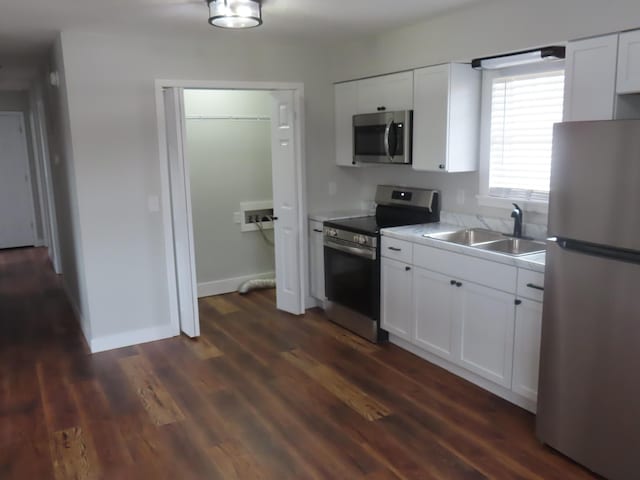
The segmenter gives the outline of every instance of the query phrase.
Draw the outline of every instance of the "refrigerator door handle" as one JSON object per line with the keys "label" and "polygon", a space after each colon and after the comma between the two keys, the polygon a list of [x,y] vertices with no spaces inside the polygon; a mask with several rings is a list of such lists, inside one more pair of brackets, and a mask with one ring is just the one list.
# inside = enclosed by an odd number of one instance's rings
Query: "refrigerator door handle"
{"label": "refrigerator door handle", "polygon": [[623,262],[630,263],[640,264],[640,251],[629,250],[606,246],[559,237],[555,241],[558,245],[562,249],[588,255],[606,258]]}

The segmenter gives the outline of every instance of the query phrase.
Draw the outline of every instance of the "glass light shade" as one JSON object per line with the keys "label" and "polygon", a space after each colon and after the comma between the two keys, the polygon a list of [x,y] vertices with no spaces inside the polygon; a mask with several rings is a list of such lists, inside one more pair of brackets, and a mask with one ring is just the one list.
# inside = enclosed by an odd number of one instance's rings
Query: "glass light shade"
{"label": "glass light shade", "polygon": [[210,14],[209,23],[215,27],[238,29],[255,27],[262,24],[260,0],[209,0],[209,4]]}

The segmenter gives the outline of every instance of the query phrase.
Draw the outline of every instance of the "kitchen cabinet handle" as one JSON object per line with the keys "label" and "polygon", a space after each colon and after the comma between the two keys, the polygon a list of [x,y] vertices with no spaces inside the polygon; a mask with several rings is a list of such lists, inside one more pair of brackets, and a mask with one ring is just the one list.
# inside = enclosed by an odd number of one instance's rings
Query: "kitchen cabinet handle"
{"label": "kitchen cabinet handle", "polygon": [[516,306],[517,306],[522,304],[522,301],[518,299],[517,298],[514,302]]}
{"label": "kitchen cabinet handle", "polygon": [[399,252],[401,251],[401,248],[393,247],[388,247],[388,249],[392,251]]}
{"label": "kitchen cabinet handle", "polygon": [[317,229],[313,229],[314,232],[319,233],[323,233],[323,230]]}
{"label": "kitchen cabinet handle", "polygon": [[445,169],[445,165],[444,164],[440,164],[439,167],[439,169],[443,170]]}
{"label": "kitchen cabinet handle", "polygon": [[385,111],[386,109],[386,107],[384,106],[379,106],[378,108],[377,106],[377,111]]}
{"label": "kitchen cabinet handle", "polygon": [[461,287],[463,284],[460,282],[456,282],[456,286],[459,287]]}
{"label": "kitchen cabinet handle", "polygon": [[450,280],[450,285],[454,286],[456,285],[456,281],[454,280]]}
{"label": "kitchen cabinet handle", "polygon": [[529,288],[535,289],[537,290],[544,291],[544,287],[539,286],[532,283],[528,283],[526,286]]}
{"label": "kitchen cabinet handle", "polygon": [[407,266],[405,267],[405,271],[410,271],[411,269],[411,267]]}

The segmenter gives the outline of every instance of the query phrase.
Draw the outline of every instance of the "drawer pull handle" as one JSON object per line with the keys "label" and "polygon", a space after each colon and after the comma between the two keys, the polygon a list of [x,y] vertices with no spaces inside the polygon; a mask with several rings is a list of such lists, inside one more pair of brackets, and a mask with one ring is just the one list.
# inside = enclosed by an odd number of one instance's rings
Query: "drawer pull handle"
{"label": "drawer pull handle", "polygon": [[314,232],[319,233],[323,233],[323,230],[317,229],[313,229]]}
{"label": "drawer pull handle", "polygon": [[393,247],[388,247],[388,249],[392,251],[399,252],[401,251],[401,248]]}
{"label": "drawer pull handle", "polygon": [[462,285],[462,282],[456,282],[456,287],[462,287],[463,283]]}
{"label": "drawer pull handle", "polygon": [[544,291],[544,288],[540,286],[536,285],[532,283],[528,283],[526,286],[529,288],[535,289],[540,291]]}
{"label": "drawer pull handle", "polygon": [[455,286],[456,284],[456,280],[450,280],[450,285]]}
{"label": "drawer pull handle", "polygon": [[522,304],[522,301],[518,299],[516,299],[514,303],[515,303],[516,306],[518,306]]}
{"label": "drawer pull handle", "polygon": [[405,266],[405,271],[410,271],[411,269],[411,267],[407,266]]}

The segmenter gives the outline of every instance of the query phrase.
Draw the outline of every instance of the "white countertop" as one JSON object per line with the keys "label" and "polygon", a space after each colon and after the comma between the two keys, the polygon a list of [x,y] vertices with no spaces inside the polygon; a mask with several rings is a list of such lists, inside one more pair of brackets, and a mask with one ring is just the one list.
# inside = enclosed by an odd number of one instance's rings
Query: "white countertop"
{"label": "white countertop", "polygon": [[414,225],[400,227],[386,228],[381,230],[382,235],[411,242],[476,257],[500,263],[528,269],[544,274],[545,266],[545,253],[541,253],[516,257],[499,253],[439,240],[424,237],[425,234],[431,234],[445,232],[458,231],[465,227],[443,223],[434,223],[430,224]]}
{"label": "white countertop", "polygon": [[320,212],[310,213],[308,216],[310,220],[315,221],[322,222],[326,221],[353,218],[372,215],[374,214],[369,211],[363,210],[357,210],[355,209],[353,210],[322,211]]}

